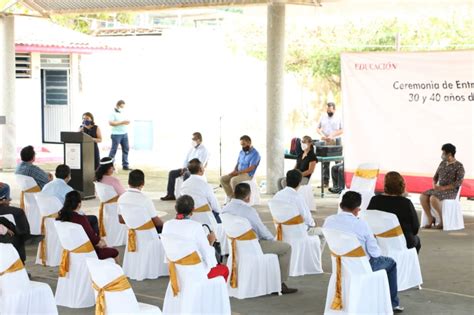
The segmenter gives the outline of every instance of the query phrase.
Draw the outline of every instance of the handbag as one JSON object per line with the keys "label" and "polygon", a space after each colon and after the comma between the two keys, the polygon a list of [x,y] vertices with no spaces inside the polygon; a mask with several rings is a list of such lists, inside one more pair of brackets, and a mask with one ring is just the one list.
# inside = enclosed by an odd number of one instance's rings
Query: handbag
{"label": "handbag", "polygon": [[[223,260],[221,246],[220,242],[219,242],[216,240],[212,246],[214,247],[216,259],[219,264],[222,263]],[[202,226],[207,228],[210,234],[212,231],[207,224],[202,224]]]}

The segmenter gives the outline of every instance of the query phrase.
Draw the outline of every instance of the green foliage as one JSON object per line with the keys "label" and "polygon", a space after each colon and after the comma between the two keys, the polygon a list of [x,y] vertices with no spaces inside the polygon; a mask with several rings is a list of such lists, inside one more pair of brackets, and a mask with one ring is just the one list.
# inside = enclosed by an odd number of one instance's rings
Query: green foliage
{"label": "green foliage", "polygon": [[131,24],[134,22],[136,15],[129,13],[119,13],[115,14],[101,13],[96,14],[79,14],[57,15],[52,16],[51,19],[56,23],[65,27],[84,33],[89,34],[92,32],[91,28],[93,20],[113,22],[114,21],[118,22],[122,24]]}

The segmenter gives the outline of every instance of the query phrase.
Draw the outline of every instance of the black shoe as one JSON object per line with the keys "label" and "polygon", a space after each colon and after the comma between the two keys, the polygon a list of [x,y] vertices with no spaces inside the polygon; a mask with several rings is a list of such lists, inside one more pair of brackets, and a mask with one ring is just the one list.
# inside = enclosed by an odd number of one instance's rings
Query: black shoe
{"label": "black shoe", "polygon": [[281,293],[284,294],[290,294],[295,293],[299,290],[295,288],[290,288],[284,283],[282,283],[281,288]]}
{"label": "black shoe", "polygon": [[167,195],[164,197],[159,198],[163,201],[177,200],[176,199],[174,195]]}
{"label": "black shoe", "polygon": [[404,307],[400,306],[397,306],[393,308],[393,312],[396,313],[402,313],[404,311]]}
{"label": "black shoe", "polygon": [[125,166],[122,168],[124,171],[131,171],[134,169],[129,168],[131,167]]}
{"label": "black shoe", "polygon": [[27,245],[36,245],[40,243],[44,238],[44,235],[30,235],[25,239],[24,244]]}
{"label": "black shoe", "polygon": [[335,194],[340,194],[342,190],[337,188],[331,187],[333,188],[329,188],[328,191]]}

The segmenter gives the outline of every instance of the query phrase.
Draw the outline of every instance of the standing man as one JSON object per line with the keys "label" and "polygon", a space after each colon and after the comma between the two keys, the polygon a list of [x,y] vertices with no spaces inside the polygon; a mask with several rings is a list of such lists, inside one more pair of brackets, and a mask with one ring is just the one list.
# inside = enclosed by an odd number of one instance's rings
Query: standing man
{"label": "standing man", "polygon": [[[336,145],[336,143],[340,143],[340,136],[343,132],[343,126],[341,117],[335,113],[336,109],[335,107],[335,103],[331,102],[327,102],[327,113],[322,115],[317,129],[318,134],[321,135],[321,140],[323,140],[326,145]],[[329,185],[329,170],[330,162],[323,162],[323,183],[321,183],[326,189]]]}
{"label": "standing man", "polygon": [[129,166],[128,157],[129,149],[128,130],[128,126],[131,122],[124,116],[123,110],[125,106],[125,102],[123,100],[119,100],[117,103],[113,113],[109,119],[109,125],[112,126],[112,132],[111,136],[112,142],[112,146],[108,157],[114,158],[120,143],[122,150],[122,164],[123,170],[130,170]]}
{"label": "standing man", "polygon": [[221,177],[220,182],[225,191],[228,198],[233,198],[235,188],[240,182],[252,180],[260,161],[260,156],[258,152],[252,145],[251,138],[245,135],[240,138],[240,143],[242,150],[240,151],[237,163],[232,172],[228,174]]}

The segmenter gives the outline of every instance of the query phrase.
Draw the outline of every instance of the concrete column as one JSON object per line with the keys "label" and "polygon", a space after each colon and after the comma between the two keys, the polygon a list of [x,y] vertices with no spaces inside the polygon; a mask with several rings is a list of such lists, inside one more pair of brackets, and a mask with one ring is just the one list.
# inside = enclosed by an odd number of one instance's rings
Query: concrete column
{"label": "concrete column", "polygon": [[266,127],[267,131],[266,136],[267,152],[267,164],[266,181],[267,193],[272,194],[276,193],[278,189],[277,184],[277,180],[284,175],[284,145],[283,141],[284,129],[283,111],[284,75],[285,35],[285,4],[268,4],[267,15],[267,123]]}
{"label": "concrete column", "polygon": [[16,128],[15,105],[15,82],[16,78],[15,71],[15,51],[14,28],[14,16],[0,16],[0,99],[0,115],[6,115],[6,124],[0,127],[2,139],[2,169],[13,169],[16,165]]}

